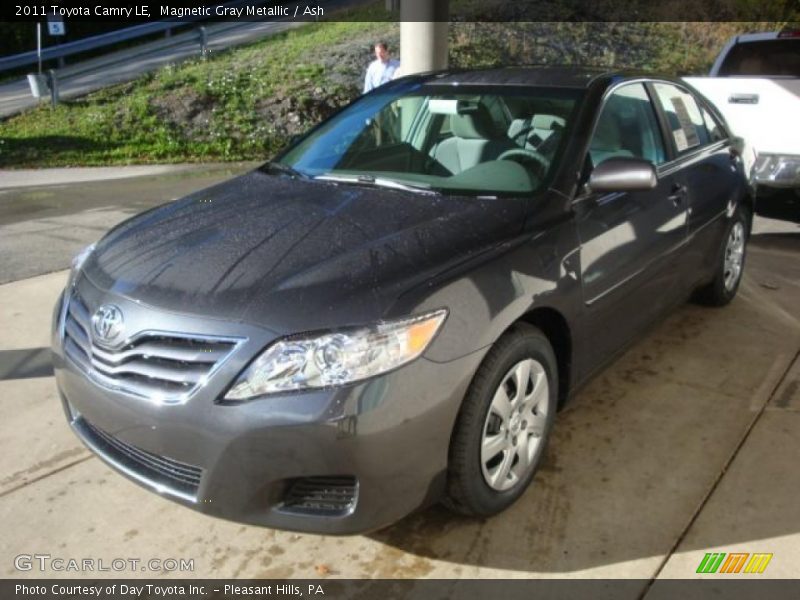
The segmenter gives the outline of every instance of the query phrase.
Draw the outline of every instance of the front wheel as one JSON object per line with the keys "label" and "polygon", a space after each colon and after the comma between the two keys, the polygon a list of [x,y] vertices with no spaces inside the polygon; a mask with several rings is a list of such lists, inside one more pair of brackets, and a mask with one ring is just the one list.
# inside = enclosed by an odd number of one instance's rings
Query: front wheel
{"label": "front wheel", "polygon": [[718,256],[714,279],[708,284],[697,291],[696,297],[701,303],[712,306],[723,306],[729,303],[737,293],[743,272],[746,254],[746,245],[750,228],[750,215],[746,208],[739,208],[727,226],[723,241],[723,245]]}
{"label": "front wheel", "polygon": [[444,503],[455,512],[475,516],[490,516],[505,509],[518,499],[529,485],[541,461],[557,408],[557,363],[550,343],[541,331],[529,325],[520,324],[501,337],[487,355],[476,374],[459,413],[451,443],[448,472],[448,490]]}

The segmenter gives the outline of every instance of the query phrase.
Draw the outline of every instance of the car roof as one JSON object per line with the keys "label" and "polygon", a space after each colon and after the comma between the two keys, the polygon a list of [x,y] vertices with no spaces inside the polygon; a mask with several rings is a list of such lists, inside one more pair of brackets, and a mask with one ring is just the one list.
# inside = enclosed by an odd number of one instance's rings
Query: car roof
{"label": "car roof", "polygon": [[[607,68],[579,66],[511,66],[507,67],[467,70],[450,70],[426,74],[423,78],[425,85],[509,85],[587,89],[591,86],[604,80],[608,83],[631,77],[647,77],[642,73],[624,70],[611,70]],[[654,78],[662,79],[656,75]]]}

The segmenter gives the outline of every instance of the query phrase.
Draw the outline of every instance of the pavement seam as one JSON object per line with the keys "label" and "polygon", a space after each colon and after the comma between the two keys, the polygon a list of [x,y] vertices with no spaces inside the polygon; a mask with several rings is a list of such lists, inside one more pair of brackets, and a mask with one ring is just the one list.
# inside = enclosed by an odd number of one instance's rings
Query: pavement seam
{"label": "pavement seam", "polygon": [[91,452],[90,454],[60,467],[56,469],[24,482],[17,486],[0,492],[0,499],[12,493],[51,476],[91,459],[96,457]]}
{"label": "pavement seam", "polygon": [[760,420],[796,362],[800,357],[800,350],[798,350],[772,389],[767,398],[750,423],[728,459],[682,531],[663,559],[645,587],[638,600],[645,600],[653,585],[660,575],[671,557],[675,553],[682,542],[719,486],[722,480],[748,439],[755,426]]}
{"label": "pavement seam", "polygon": [[19,279],[3,282],[0,278],[0,288],[20,282],[30,281],[38,277],[49,275],[56,273],[62,273],[66,274],[70,271],[70,267],[60,267],[62,268],[57,268],[51,271],[47,271],[33,275],[27,276]]}

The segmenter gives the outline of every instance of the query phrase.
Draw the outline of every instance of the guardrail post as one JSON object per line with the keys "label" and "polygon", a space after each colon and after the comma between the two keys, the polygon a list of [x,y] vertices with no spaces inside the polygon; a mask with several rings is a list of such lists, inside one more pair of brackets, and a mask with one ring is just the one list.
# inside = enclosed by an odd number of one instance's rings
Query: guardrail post
{"label": "guardrail post", "polygon": [[208,46],[208,36],[206,28],[202,25],[199,29],[199,38],[201,55],[205,60],[208,56],[209,51]]}
{"label": "guardrail post", "polygon": [[58,103],[59,99],[59,95],[57,75],[56,70],[50,69],[48,72],[48,82],[50,89],[51,103],[54,108]]}
{"label": "guardrail post", "polygon": [[45,95],[48,88],[47,78],[43,75],[39,73],[29,73],[27,76],[32,96],[37,99],[40,103],[42,98]]}

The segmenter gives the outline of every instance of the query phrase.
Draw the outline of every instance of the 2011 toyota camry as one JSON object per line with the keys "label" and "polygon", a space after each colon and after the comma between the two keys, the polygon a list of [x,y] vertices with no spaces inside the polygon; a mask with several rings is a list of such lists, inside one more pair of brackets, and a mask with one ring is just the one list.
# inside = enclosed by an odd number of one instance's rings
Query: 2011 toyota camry
{"label": "2011 toyota camry", "polygon": [[578,69],[509,68],[412,76],[393,81],[364,96],[312,130],[273,161],[249,173],[131,218],[75,258],[69,282],[55,310],[52,338],[57,381],[70,426],[90,449],[129,478],[177,502],[219,517],[273,527],[327,533],[355,533],[386,526],[417,508],[440,500],[463,514],[487,516],[505,509],[525,492],[538,466],[557,411],[582,383],[660,315],[693,295],[709,304],[724,305],[734,297],[741,277],[753,204],[736,139],[714,107],[685,84],[664,78]]}

